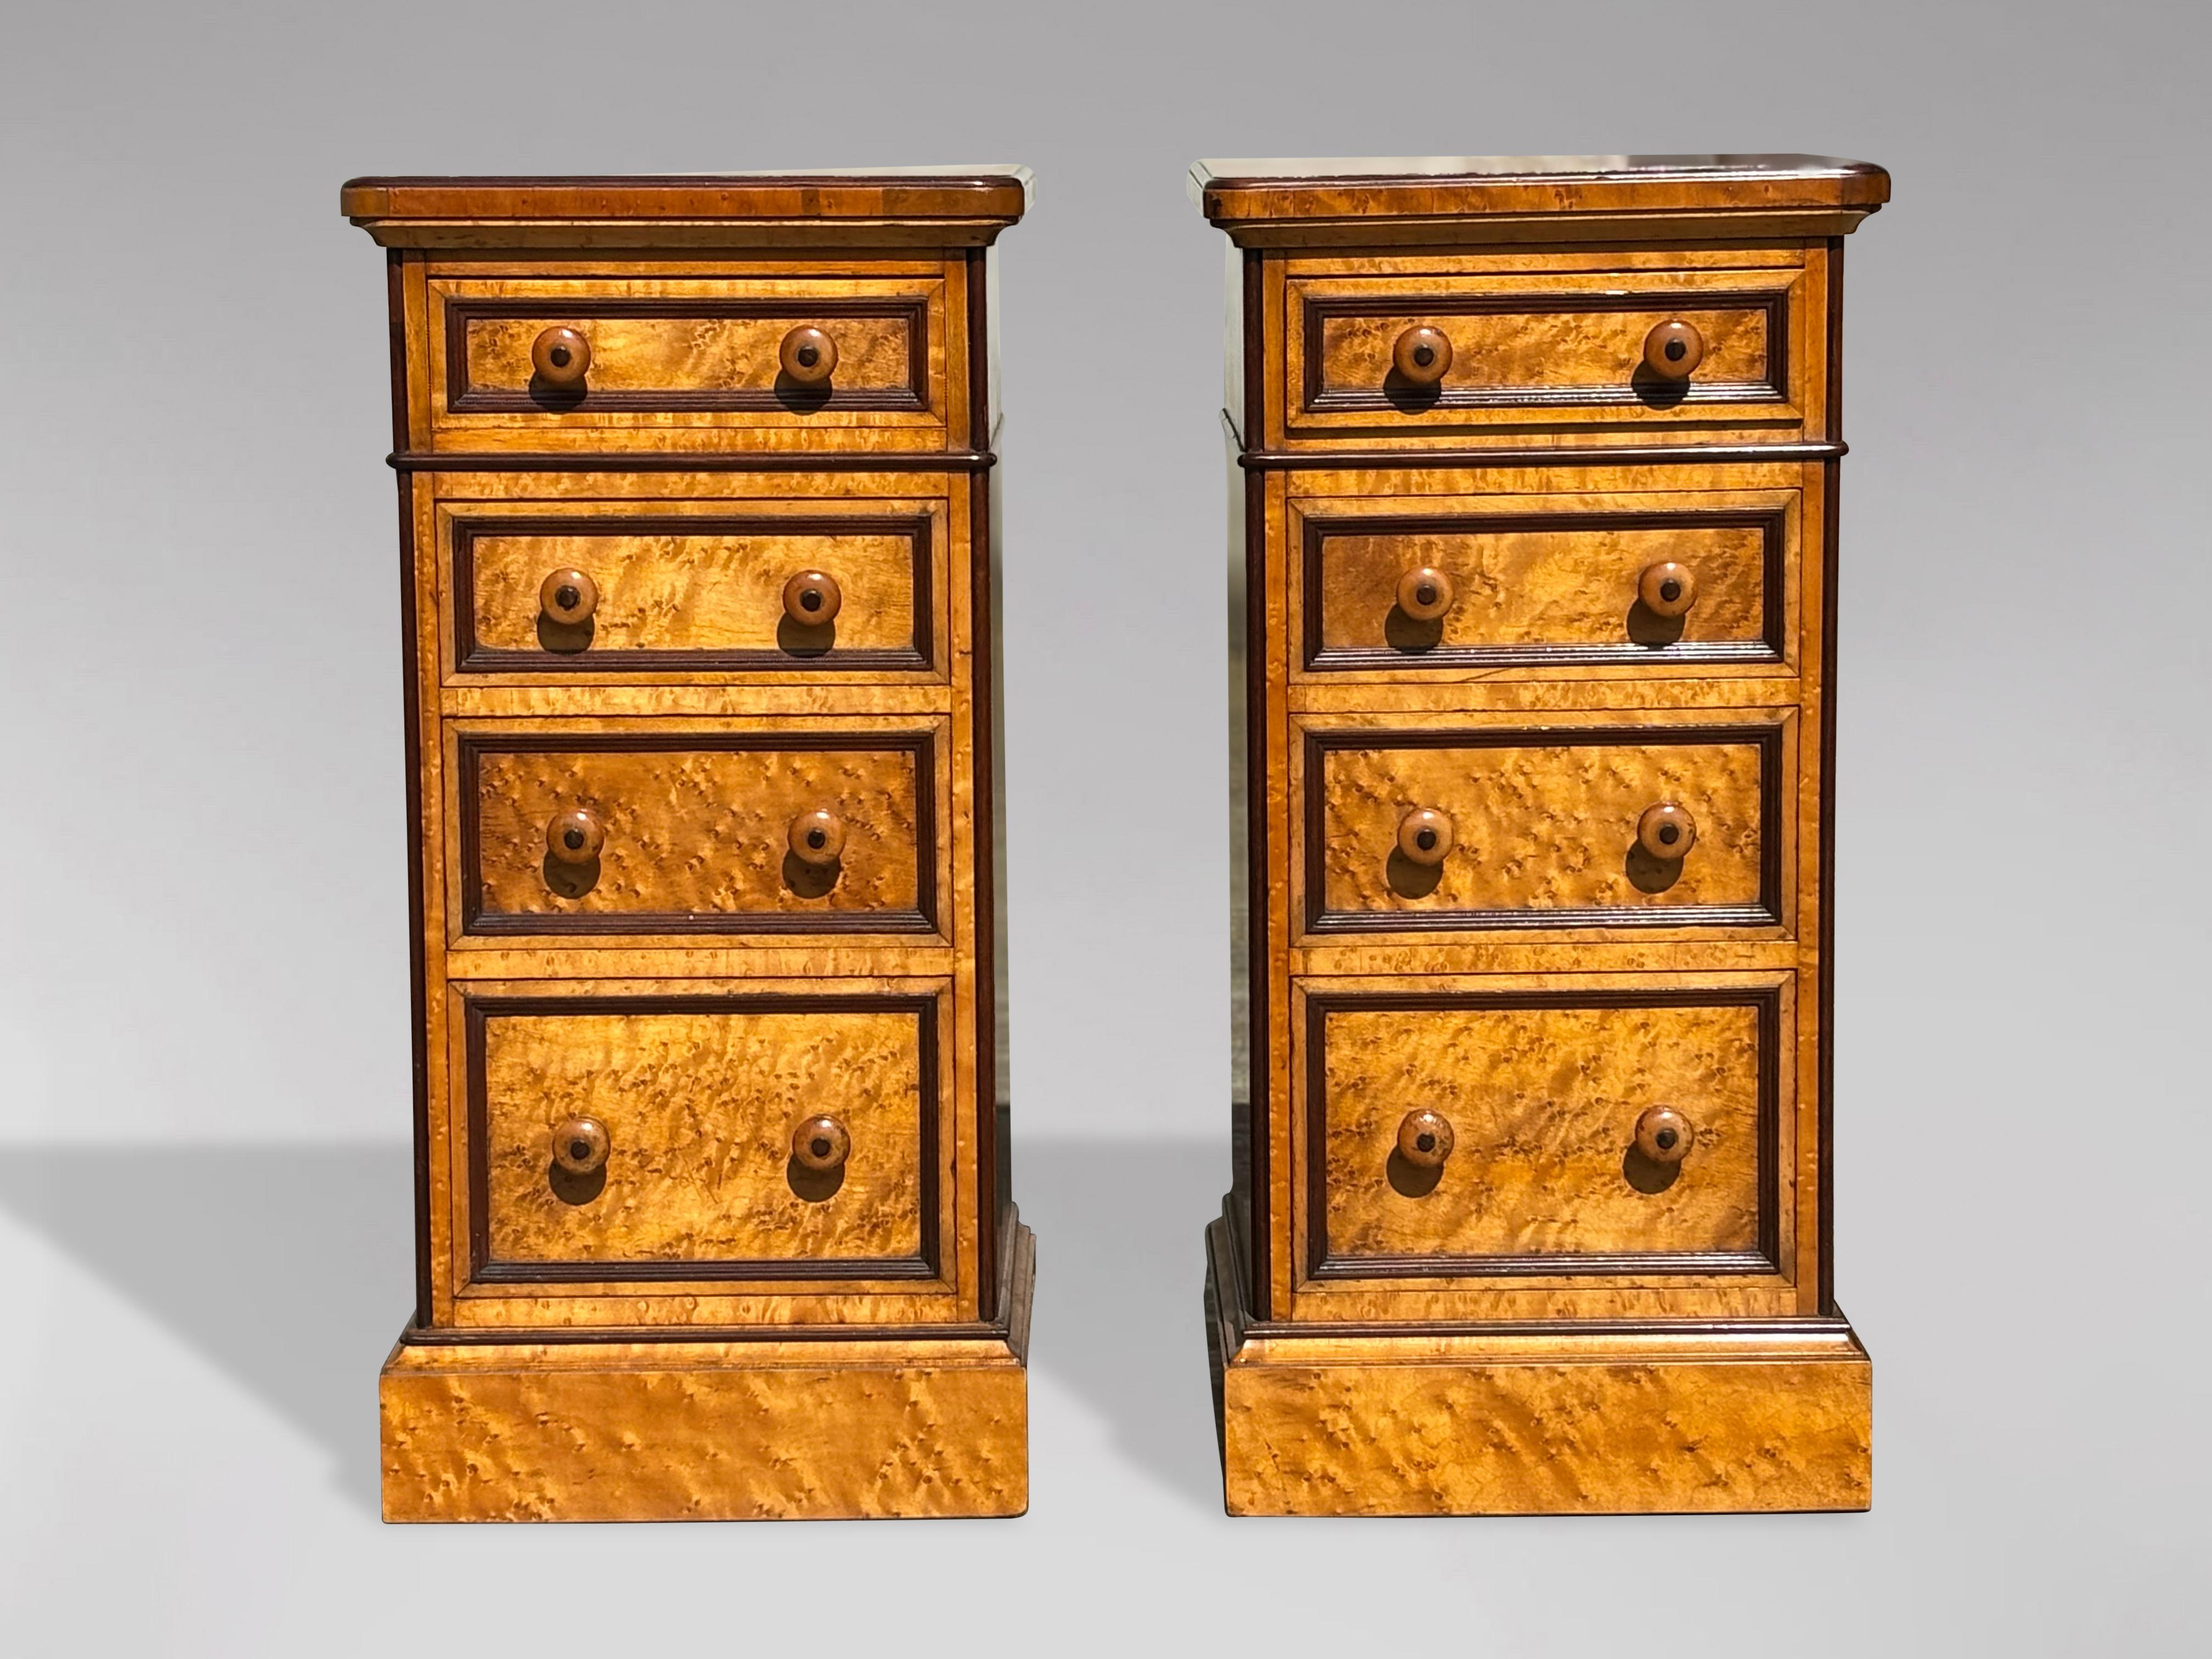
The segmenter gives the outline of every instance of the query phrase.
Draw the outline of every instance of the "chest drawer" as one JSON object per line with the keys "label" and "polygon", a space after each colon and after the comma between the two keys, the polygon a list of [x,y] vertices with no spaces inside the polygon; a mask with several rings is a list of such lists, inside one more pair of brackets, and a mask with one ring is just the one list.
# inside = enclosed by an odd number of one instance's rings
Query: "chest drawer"
{"label": "chest drawer", "polygon": [[937,1272],[938,998],[925,994],[593,996],[571,994],[472,1000],[466,1034],[474,1278],[479,1283],[767,1278],[917,1278]]}
{"label": "chest drawer", "polygon": [[1803,357],[1809,345],[1802,268],[1291,277],[1285,283],[1284,416],[1288,437],[1446,447],[1526,441],[1528,434],[1579,431],[1597,441],[1610,429],[1696,442],[1701,434],[1754,428],[1784,440],[1804,435],[1809,404]]}
{"label": "chest drawer", "polygon": [[1418,679],[1462,671],[1584,666],[1642,668],[1673,675],[1686,667],[1792,664],[1795,577],[1800,556],[1801,495],[1796,490],[1681,491],[1584,495],[1292,496],[1288,504],[1299,675]]}
{"label": "chest drawer", "polygon": [[1663,722],[1538,728],[1468,721],[1400,731],[1306,722],[1300,765],[1305,807],[1299,831],[1309,932],[1317,933],[1458,929],[1701,925],[1763,929],[1784,924],[1783,792],[1795,719],[1786,713],[1754,725]]}
{"label": "chest drawer", "polygon": [[1784,1033],[1777,991],[1676,986],[1610,991],[1511,990],[1395,994],[1311,992],[1306,998],[1306,1101],[1315,1163],[1310,1234],[1316,1276],[1773,1271],[1778,1208],[1774,1188]]}
{"label": "chest drawer", "polygon": [[943,448],[946,426],[946,277],[941,273],[889,277],[796,275],[702,280],[672,276],[438,276],[429,279],[431,427],[438,448],[577,450],[688,448]]}
{"label": "chest drawer", "polygon": [[455,614],[450,670],[459,675],[507,674],[539,681],[579,676],[666,673],[736,674],[796,681],[854,675],[942,676],[938,600],[949,551],[946,502],[926,500],[844,502],[447,503],[439,520],[450,562]]}
{"label": "chest drawer", "polygon": [[656,726],[592,731],[470,729],[453,738],[461,929],[467,934],[927,933],[937,931],[939,727],[860,731],[811,721],[799,730],[687,731]]}

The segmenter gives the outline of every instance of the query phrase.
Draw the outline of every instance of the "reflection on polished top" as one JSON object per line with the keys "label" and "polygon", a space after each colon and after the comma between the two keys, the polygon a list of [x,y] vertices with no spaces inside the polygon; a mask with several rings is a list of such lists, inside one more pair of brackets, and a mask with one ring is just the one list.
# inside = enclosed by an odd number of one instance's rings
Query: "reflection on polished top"
{"label": "reflection on polished top", "polygon": [[1739,155],[1213,159],[1194,163],[1189,174],[1189,193],[1212,222],[1224,228],[1263,220],[1318,221],[1352,218],[1576,213],[1698,212],[1736,215],[1807,212],[1846,216],[1854,222],[1889,198],[1889,176],[1879,166],[1839,158],[1786,154]]}

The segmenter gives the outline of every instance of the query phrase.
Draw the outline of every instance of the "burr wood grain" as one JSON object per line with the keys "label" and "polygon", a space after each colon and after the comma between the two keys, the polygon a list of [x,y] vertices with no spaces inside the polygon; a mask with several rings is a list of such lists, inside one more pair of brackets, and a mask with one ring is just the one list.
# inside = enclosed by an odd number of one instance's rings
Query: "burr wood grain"
{"label": "burr wood grain", "polygon": [[[924,1028],[913,1012],[746,1012],[502,1014],[484,1022],[483,1042],[489,1251],[493,1261],[576,1262],[913,1257],[920,1248]],[[597,1178],[585,1188],[549,1172],[547,1136],[551,1115],[585,1115],[605,1127],[609,1149]],[[793,1126],[827,1110],[851,1127],[852,1151],[836,1185],[793,1176],[789,1168]]]}

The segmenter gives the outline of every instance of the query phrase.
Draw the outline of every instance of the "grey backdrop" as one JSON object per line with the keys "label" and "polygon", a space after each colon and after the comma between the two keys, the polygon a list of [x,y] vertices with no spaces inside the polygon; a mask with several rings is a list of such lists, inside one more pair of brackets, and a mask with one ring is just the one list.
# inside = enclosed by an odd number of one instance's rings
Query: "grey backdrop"
{"label": "grey backdrop", "polygon": [[[1202,1650],[1262,1632],[1271,1651],[1725,1654],[2179,1652],[2201,1613],[2181,1575],[2203,1556],[2205,890],[2206,317],[2203,8],[2174,4],[1175,5],[996,6],[25,4],[0,51],[0,532],[7,878],[0,885],[0,1598],[20,1653],[626,1650]],[[1194,155],[1795,149],[1880,161],[1898,196],[1850,244],[1839,876],[1840,1292],[1877,1358],[1876,1508],[1869,1516],[1561,1522],[1231,1523],[1219,1516],[1198,1312],[1199,1234],[1226,1178],[1224,846],[1188,834],[1224,798],[1218,238],[1183,198]],[[614,172],[1006,160],[1037,170],[1035,211],[1002,242],[1016,1185],[1040,1238],[1031,1515],[1006,1524],[396,1530],[374,1521],[374,1375],[410,1297],[398,650],[380,257],[334,210],[339,180],[359,172]]]}

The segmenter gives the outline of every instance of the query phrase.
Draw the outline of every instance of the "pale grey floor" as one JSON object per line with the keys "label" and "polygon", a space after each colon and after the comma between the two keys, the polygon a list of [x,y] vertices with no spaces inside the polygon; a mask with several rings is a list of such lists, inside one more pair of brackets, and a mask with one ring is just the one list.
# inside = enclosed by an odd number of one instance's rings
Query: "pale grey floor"
{"label": "pale grey floor", "polygon": [[1018,1522],[548,1528],[387,1528],[376,1520],[373,1380],[407,1279],[403,1244],[388,1217],[407,1200],[406,1158],[395,1144],[23,1150],[0,1165],[0,1246],[10,1265],[15,1328],[38,1334],[1,1371],[0,1560],[14,1651],[27,1654],[471,1654],[556,1644],[560,1651],[1064,1652],[1218,1652],[1261,1632],[1269,1652],[1735,1655],[2188,1652],[2202,1545],[2149,1417],[2195,1389],[2188,1378],[2051,1351],[2061,1334],[1975,1322],[1948,1342],[1934,1288],[1862,1270],[1878,1366],[1877,1507],[1868,1516],[1445,1522],[1231,1522],[1220,1513],[1198,1309],[1197,1225],[1218,1188],[1220,1147],[1192,1140],[1044,1141],[1026,1149],[1021,1184],[1042,1239],[1033,1376],[1033,1510]]}
{"label": "pale grey floor", "polygon": [[[2205,137],[2202,3],[1703,0],[1569,6],[1462,0],[1082,5],[404,0],[354,5],[85,3],[10,9],[0,45],[0,1652],[33,1656],[921,1653],[2142,1656],[2203,1650],[2206,1412],[2207,672]],[[1839,1290],[1876,1357],[1876,1509],[1863,1517],[1233,1524],[1218,1514],[1199,1311],[1200,1234],[1226,1176],[1226,838],[1201,831],[1224,794],[1218,239],[1182,196],[1196,155],[1822,149],[1888,165],[1898,194],[1848,252],[1838,957]],[[1002,160],[1037,169],[1037,203],[1003,245],[1007,738],[1018,1193],[1039,1236],[1031,1514],[1008,1524],[390,1530],[374,1519],[374,1376],[410,1293],[398,658],[381,261],[334,210],[339,180],[365,172],[615,172]]]}

